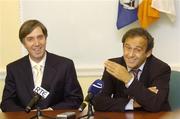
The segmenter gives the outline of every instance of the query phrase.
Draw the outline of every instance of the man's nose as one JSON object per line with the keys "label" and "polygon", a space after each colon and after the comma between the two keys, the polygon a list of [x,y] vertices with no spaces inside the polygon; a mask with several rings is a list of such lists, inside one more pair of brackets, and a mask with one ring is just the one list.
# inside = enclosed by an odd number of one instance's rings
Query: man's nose
{"label": "man's nose", "polygon": [[36,46],[39,45],[39,40],[36,38],[35,37],[34,43]]}
{"label": "man's nose", "polygon": [[133,57],[134,55],[134,50],[132,50],[134,49],[130,50],[128,54],[130,56],[128,57]]}

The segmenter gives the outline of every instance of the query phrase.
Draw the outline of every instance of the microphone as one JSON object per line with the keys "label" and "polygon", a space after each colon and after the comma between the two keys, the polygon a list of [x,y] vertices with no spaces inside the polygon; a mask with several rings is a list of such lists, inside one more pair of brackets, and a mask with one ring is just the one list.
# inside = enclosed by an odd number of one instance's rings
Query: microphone
{"label": "microphone", "polygon": [[32,90],[36,93],[35,94],[33,98],[32,98],[28,104],[25,109],[25,112],[29,113],[33,106],[36,105],[41,98],[45,99],[49,94],[49,92],[43,88],[39,86],[36,87]]}
{"label": "microphone", "polygon": [[78,109],[81,113],[82,112],[90,101],[94,98],[93,97],[101,91],[103,87],[103,81],[99,79],[98,79],[94,81],[90,86],[88,90],[88,94],[85,98],[85,99]]}

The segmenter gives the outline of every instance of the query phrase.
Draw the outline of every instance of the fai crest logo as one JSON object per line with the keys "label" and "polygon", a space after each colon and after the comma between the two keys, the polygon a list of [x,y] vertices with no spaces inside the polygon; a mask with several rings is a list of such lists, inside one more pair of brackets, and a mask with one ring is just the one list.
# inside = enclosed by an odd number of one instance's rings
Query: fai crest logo
{"label": "fai crest logo", "polygon": [[133,10],[133,9],[137,8],[139,4],[139,0],[120,0],[120,2],[123,6],[125,9]]}

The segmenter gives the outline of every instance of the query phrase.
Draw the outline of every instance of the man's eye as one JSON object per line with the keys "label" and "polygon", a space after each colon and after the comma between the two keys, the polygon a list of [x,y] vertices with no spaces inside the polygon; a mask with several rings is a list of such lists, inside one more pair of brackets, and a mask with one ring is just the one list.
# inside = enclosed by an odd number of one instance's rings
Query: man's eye
{"label": "man's eye", "polygon": [[141,52],[143,50],[141,49],[135,49],[136,52]]}
{"label": "man's eye", "polygon": [[129,50],[132,48],[130,47],[125,46],[126,49]]}
{"label": "man's eye", "polygon": [[43,39],[43,36],[38,36],[38,39]]}
{"label": "man's eye", "polygon": [[45,36],[44,35],[40,35],[36,37],[38,38],[36,39],[41,40],[45,38]]}
{"label": "man's eye", "polygon": [[34,39],[32,38],[26,38],[27,41],[32,41]]}

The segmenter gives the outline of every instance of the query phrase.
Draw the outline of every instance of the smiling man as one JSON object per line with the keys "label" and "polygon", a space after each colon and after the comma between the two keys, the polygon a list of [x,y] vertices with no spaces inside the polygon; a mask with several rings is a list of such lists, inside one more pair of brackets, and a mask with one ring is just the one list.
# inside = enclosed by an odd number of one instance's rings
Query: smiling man
{"label": "smiling man", "polygon": [[141,110],[153,112],[166,111],[170,110],[169,101],[168,103],[169,83],[171,70],[168,64],[165,63],[152,55],[152,51],[154,44],[154,39],[145,29],[141,28],[133,28],[126,32],[122,38],[123,48],[123,56],[121,57],[109,59],[109,60],[105,62],[105,68],[102,79],[104,82],[104,87],[101,93],[96,96],[93,101],[95,110],[100,111],[118,111],[137,110]]}
{"label": "smiling man", "polygon": [[34,87],[40,86],[47,90],[49,94],[46,99],[40,100],[34,107],[33,105],[32,109],[38,108],[47,110],[64,109],[62,108],[71,109],[78,108],[82,102],[83,98],[82,90],[77,79],[77,77],[73,61],[70,59],[50,53],[46,51],[46,45],[48,33],[46,27],[42,23],[37,20],[29,20],[24,22],[21,27],[19,31],[19,37],[21,42],[28,52],[29,54],[20,59],[7,65],[7,75],[5,81],[5,85],[1,104],[1,108],[3,112],[12,111],[24,111],[26,107],[35,94],[33,91]]}

